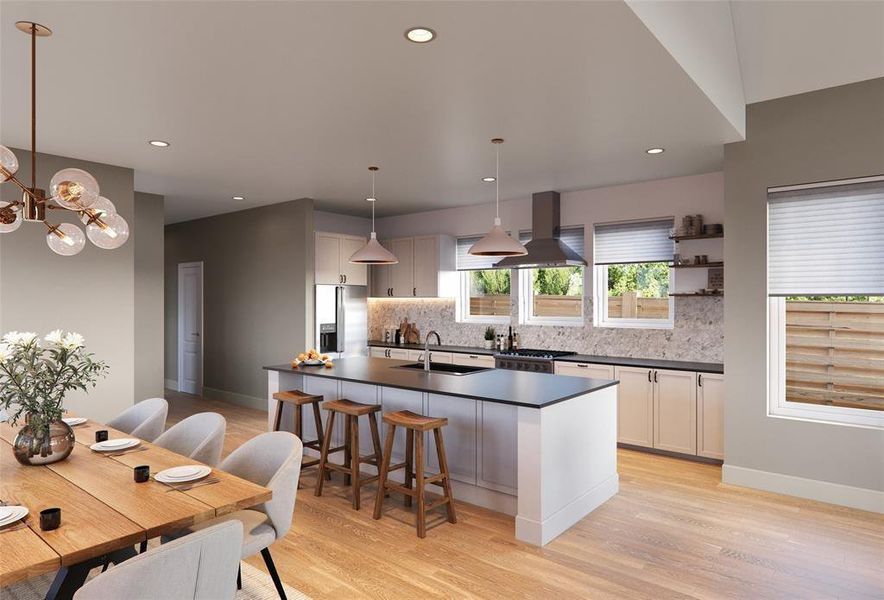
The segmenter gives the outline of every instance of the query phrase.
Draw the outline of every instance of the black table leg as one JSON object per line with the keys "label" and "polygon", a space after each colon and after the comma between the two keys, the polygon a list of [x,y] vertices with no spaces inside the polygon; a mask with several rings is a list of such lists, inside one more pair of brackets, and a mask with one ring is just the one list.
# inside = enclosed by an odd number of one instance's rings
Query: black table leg
{"label": "black table leg", "polygon": [[89,573],[92,569],[110,562],[118,564],[137,555],[135,547],[127,547],[119,550],[83,561],[74,565],[61,567],[57,573],[46,595],[44,600],[71,600],[75,592],[85,583]]}

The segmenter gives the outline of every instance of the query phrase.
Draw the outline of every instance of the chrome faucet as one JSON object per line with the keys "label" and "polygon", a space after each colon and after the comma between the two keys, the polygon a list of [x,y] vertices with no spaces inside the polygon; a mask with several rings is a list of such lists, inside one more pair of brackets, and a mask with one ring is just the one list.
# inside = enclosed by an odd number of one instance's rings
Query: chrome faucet
{"label": "chrome faucet", "polygon": [[425,341],[425,349],[423,358],[424,366],[424,370],[428,372],[430,371],[430,355],[429,346],[430,336],[435,335],[437,344],[441,346],[441,339],[439,335],[435,330],[431,330],[431,331],[427,333]]}

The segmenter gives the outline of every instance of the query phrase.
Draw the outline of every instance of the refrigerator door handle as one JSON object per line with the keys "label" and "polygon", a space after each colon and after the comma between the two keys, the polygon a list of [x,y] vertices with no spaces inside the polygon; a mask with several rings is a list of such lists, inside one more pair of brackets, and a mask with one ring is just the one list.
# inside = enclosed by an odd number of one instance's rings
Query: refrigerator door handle
{"label": "refrigerator door handle", "polygon": [[344,352],[344,339],[346,332],[346,325],[344,321],[345,317],[344,302],[344,287],[336,287],[336,310],[337,334],[336,338],[337,342],[336,352]]}

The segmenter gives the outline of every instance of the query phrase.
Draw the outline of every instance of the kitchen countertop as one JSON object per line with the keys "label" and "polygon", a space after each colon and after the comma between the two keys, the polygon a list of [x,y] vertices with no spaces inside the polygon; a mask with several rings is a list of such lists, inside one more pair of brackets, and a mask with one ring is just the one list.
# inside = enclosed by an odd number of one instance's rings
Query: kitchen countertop
{"label": "kitchen countertop", "polygon": [[575,377],[563,377],[547,374],[498,369],[490,369],[463,375],[454,375],[442,373],[427,373],[423,371],[395,368],[415,361],[401,361],[382,358],[350,357],[336,360],[332,368],[318,367],[305,367],[293,368],[289,365],[264,366],[265,370],[342,380],[431,393],[469,398],[477,400],[539,409],[618,384],[616,380]]}
{"label": "kitchen countertop", "polygon": [[[619,366],[627,366],[639,368],[654,368],[680,370],[720,374],[724,374],[724,365],[720,363],[712,363],[658,359],[576,354],[558,358],[554,360],[568,362],[581,362]],[[477,347],[442,345],[443,346],[430,345],[431,351],[465,353],[470,354],[493,355],[495,351]],[[368,346],[391,348],[398,348],[423,351],[425,347],[421,344],[399,344],[376,341],[369,341]]]}

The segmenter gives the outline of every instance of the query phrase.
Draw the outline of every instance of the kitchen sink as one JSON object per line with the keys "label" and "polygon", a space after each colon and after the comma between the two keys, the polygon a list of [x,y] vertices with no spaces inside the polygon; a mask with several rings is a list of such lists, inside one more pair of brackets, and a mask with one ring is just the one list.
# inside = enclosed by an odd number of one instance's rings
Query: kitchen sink
{"label": "kitchen sink", "polygon": [[[465,375],[490,370],[490,368],[486,367],[453,364],[449,363],[430,362],[430,373],[439,373],[453,375]],[[424,370],[424,364],[420,362],[393,367],[397,368],[413,370]]]}

